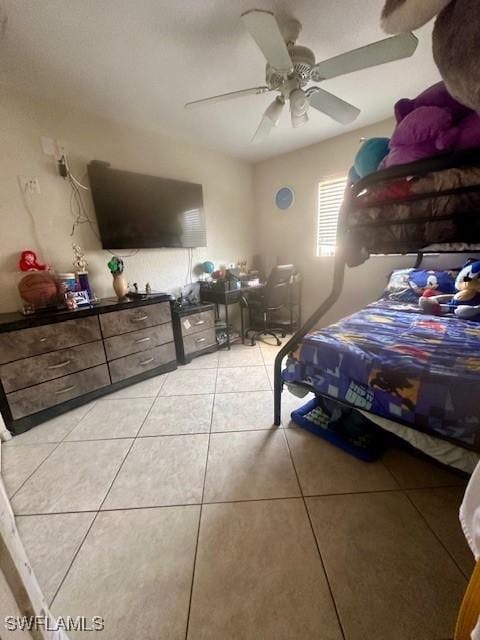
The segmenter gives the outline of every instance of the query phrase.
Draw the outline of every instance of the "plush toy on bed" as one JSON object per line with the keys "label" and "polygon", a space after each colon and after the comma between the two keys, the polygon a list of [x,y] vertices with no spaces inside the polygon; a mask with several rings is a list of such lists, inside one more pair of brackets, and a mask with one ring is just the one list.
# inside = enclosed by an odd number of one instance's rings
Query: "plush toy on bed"
{"label": "plush toy on bed", "polygon": [[480,113],[480,49],[479,45],[480,15],[478,0],[386,0],[382,14],[382,27],[388,33],[395,34],[411,31],[420,27],[437,15],[432,35],[433,56],[442,77],[452,95],[463,104]]}
{"label": "plush toy on bed", "polygon": [[469,261],[462,269],[459,273],[456,279],[455,286],[458,292],[453,295],[423,295],[419,300],[419,305],[422,310],[433,315],[445,315],[452,313],[463,319],[480,320],[480,261]]}

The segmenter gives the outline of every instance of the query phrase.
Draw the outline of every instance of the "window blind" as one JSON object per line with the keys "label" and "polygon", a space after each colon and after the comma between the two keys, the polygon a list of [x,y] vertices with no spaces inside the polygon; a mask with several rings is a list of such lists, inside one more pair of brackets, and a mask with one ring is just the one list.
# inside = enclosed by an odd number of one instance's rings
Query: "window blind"
{"label": "window blind", "polygon": [[324,181],[319,184],[318,208],[317,227],[317,256],[331,256],[335,254],[336,237],[338,216],[343,199],[347,181],[345,177],[334,180]]}

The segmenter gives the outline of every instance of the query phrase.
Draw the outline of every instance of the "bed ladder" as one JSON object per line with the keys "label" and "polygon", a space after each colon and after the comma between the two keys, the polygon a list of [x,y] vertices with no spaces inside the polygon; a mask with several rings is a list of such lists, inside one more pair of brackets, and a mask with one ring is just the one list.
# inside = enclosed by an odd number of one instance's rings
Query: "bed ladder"
{"label": "bed ladder", "polygon": [[275,359],[274,366],[274,426],[280,426],[281,422],[281,396],[283,388],[283,383],[281,375],[282,362],[283,358],[293,350],[298,345],[301,340],[319,321],[336,302],[341,294],[343,287],[346,265],[342,249],[337,247],[334,264],[333,279],[331,291],[327,297],[315,311],[279,351]]}

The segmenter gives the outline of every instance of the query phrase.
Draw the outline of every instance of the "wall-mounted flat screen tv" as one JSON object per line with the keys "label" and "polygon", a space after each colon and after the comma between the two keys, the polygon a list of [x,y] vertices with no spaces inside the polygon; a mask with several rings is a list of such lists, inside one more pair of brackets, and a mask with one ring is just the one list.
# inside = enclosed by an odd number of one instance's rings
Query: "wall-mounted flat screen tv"
{"label": "wall-mounted flat screen tv", "polygon": [[172,247],[195,247],[206,246],[206,232],[203,207],[203,185],[113,169],[105,162],[93,161],[88,165],[88,175],[103,249],[130,249]]}

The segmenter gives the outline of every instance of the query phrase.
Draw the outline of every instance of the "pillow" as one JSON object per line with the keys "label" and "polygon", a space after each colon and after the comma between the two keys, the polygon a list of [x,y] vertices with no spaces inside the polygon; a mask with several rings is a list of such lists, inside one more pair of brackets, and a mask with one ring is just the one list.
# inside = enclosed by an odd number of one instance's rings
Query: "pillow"
{"label": "pillow", "polygon": [[456,271],[443,271],[420,269],[408,268],[395,270],[391,273],[385,290],[382,295],[382,299],[398,301],[416,303],[426,289],[435,289],[438,294],[453,294],[456,292],[455,285]]}

